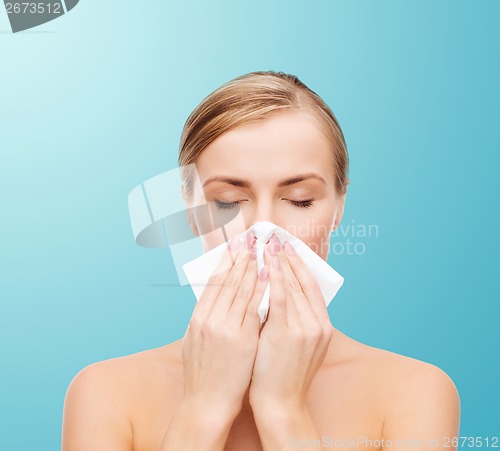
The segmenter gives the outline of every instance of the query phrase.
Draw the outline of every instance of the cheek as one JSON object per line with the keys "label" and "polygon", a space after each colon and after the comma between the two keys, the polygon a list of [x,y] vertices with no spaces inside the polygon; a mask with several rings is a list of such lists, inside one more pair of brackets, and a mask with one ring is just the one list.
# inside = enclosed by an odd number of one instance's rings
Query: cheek
{"label": "cheek", "polygon": [[[238,215],[234,218],[228,218],[227,222],[220,218],[215,223],[213,216],[211,216],[210,223],[210,232],[203,234],[202,241],[203,251],[207,252],[216,247],[231,239],[234,236],[241,233],[247,229],[241,215]],[[212,229],[216,223],[219,224],[223,223],[225,227],[212,230]]]}
{"label": "cheek", "polygon": [[309,215],[306,221],[296,225],[292,228],[288,228],[288,231],[303,241],[317,254],[326,261],[328,255],[330,242],[330,236],[333,224],[333,210],[328,208],[317,209],[317,210]]}
{"label": "cheek", "polygon": [[207,252],[223,243],[224,242],[224,238],[221,230],[219,229],[212,232],[206,234],[202,236],[202,238],[203,252]]}
{"label": "cheek", "polygon": [[329,228],[327,224],[326,224],[321,228],[321,232],[315,235],[308,237],[307,241],[305,241],[312,250],[322,258],[326,260],[328,255],[329,249],[329,244],[330,240],[329,239],[330,235]]}
{"label": "cheek", "polygon": [[303,241],[306,244],[316,253],[325,260],[326,260],[328,254],[329,248],[331,228],[331,224],[327,222],[325,223],[315,223],[311,222],[298,224],[294,226],[287,227],[287,231]]}
{"label": "cheek", "polygon": [[224,241],[224,236],[221,229],[215,229],[214,220],[206,204],[192,210],[198,232],[202,241],[203,251],[206,252],[219,245]]}

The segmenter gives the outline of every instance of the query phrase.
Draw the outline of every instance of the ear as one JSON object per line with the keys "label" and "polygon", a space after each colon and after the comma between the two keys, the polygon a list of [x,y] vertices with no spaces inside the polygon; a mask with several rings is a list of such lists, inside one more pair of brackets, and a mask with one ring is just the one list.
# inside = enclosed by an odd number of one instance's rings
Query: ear
{"label": "ear", "polygon": [[335,213],[334,222],[332,227],[332,231],[337,229],[339,226],[343,216],[344,212],[345,201],[346,197],[347,191],[342,195],[337,197],[337,208]]}

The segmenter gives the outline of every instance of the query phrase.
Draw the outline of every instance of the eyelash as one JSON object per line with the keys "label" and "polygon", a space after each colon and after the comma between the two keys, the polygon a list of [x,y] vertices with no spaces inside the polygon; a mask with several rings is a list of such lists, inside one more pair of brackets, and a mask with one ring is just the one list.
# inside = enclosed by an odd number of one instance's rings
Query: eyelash
{"label": "eyelash", "polygon": [[[241,203],[241,201],[237,201],[229,203],[222,202],[218,201],[214,201],[217,210],[230,209],[234,208],[237,204]],[[301,208],[310,208],[313,204],[313,200],[311,199],[312,200],[298,201],[289,200],[290,203],[295,206]]]}

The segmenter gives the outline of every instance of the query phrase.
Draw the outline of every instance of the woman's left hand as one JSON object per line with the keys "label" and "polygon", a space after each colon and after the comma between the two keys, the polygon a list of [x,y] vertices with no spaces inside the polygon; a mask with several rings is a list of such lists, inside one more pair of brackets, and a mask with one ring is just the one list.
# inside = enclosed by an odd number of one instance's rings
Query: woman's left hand
{"label": "woman's left hand", "polygon": [[310,386],[325,357],[333,334],[333,330],[322,293],[314,277],[290,244],[284,241],[284,248],[274,235],[265,248],[265,261],[269,268],[270,292],[270,306],[268,318],[260,333],[257,352],[249,394],[249,400],[254,411],[282,408],[286,411],[306,409],[306,400]]}

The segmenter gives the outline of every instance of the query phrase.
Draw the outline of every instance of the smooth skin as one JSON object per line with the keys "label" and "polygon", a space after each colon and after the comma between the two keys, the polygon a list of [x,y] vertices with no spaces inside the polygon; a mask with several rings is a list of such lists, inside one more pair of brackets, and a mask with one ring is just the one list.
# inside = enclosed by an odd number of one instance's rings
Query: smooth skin
{"label": "smooth skin", "polygon": [[[265,247],[266,270],[258,275],[252,238],[238,246],[234,238],[195,308],[184,337],[166,346],[95,363],[84,368],[73,379],[67,391],[64,408],[62,451],[273,450],[312,448],[312,440],[321,440],[331,448],[379,449],[386,447],[420,450],[453,449],[447,439],[459,434],[460,402],[456,387],[446,373],[434,365],[363,344],[345,335],[332,325],[322,297],[312,274],[290,247],[274,238]],[[230,237],[242,232],[256,221],[267,220],[287,229],[301,239],[324,259],[328,257],[329,233],[337,228],[342,218],[345,196],[337,195],[329,159],[330,149],[318,123],[306,113],[282,112],[263,121],[242,125],[220,136],[203,151],[195,164],[203,187],[194,193],[194,201],[204,200],[226,208],[239,207],[241,214],[229,232]],[[271,285],[269,318],[260,331],[257,306],[268,281]],[[203,249],[208,250],[225,241],[219,230],[203,236]],[[191,226],[195,232],[201,218],[190,217]],[[300,174],[314,174],[319,177],[301,178]]]}

